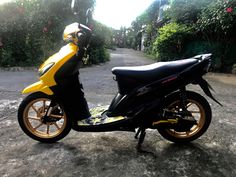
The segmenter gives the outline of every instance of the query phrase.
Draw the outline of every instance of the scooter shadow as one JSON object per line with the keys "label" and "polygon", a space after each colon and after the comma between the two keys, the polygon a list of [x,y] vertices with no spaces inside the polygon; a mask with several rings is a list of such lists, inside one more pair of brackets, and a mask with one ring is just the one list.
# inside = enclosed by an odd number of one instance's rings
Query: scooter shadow
{"label": "scooter shadow", "polygon": [[132,166],[128,164],[136,164],[137,168],[144,165],[148,167],[148,171],[157,173],[161,175],[172,176],[179,176],[181,173],[186,176],[214,176],[215,173],[218,176],[235,176],[236,172],[233,167],[236,166],[236,157],[226,149],[210,147],[206,146],[203,142],[199,141],[193,143],[181,144],[176,144],[161,140],[161,143],[156,146],[154,144],[146,142],[143,147],[144,152],[137,152],[134,146],[130,147],[135,143],[129,143],[128,146],[124,144],[108,145],[104,146],[100,144],[91,146],[79,144],[71,144],[66,142],[62,142],[51,144],[45,144],[39,143],[34,146],[39,151],[57,151],[54,149],[60,149],[60,152],[64,152],[65,159],[69,160],[73,166],[83,169],[84,167],[88,168],[97,166],[103,171],[107,169],[114,171],[117,165],[119,166],[119,170],[128,171]]}
{"label": "scooter shadow", "polygon": [[236,172],[235,168],[236,164],[236,155],[229,151],[229,147],[221,146],[209,146],[198,140],[197,141],[189,143],[182,144],[170,143],[167,142],[162,148],[154,150],[154,157],[153,162],[159,165],[154,165],[150,164],[153,171],[159,170],[160,173],[164,173],[166,177],[167,176],[220,176],[224,176],[231,177],[236,176]]}

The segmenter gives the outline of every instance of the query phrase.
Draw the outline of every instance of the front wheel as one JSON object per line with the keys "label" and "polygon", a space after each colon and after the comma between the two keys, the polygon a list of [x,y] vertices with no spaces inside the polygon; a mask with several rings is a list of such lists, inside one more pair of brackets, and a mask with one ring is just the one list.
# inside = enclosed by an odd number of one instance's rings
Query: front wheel
{"label": "front wheel", "polygon": [[[187,91],[186,94],[187,98],[186,102],[186,106],[188,114],[191,118],[195,119],[196,123],[196,124],[191,127],[188,131],[181,131],[177,129],[173,128],[158,128],[159,133],[166,139],[173,142],[178,143],[190,142],[198,138],[204,133],[206,132],[211,122],[212,114],[210,105],[204,97],[197,93],[189,91]],[[168,98],[165,104],[165,108],[169,111],[176,113],[180,112],[182,109],[180,105],[181,105],[180,98],[179,94],[175,94],[172,96]]]}
{"label": "front wheel", "polygon": [[40,92],[36,92],[29,95],[23,100],[19,107],[18,112],[18,120],[19,124],[22,129],[27,135],[35,140],[46,143],[52,143],[57,141],[65,137],[69,133],[71,129],[71,125],[67,118],[62,106],[58,103],[54,103],[51,109],[50,115],[46,116],[46,113],[49,108],[52,101],[51,97],[47,95]]}

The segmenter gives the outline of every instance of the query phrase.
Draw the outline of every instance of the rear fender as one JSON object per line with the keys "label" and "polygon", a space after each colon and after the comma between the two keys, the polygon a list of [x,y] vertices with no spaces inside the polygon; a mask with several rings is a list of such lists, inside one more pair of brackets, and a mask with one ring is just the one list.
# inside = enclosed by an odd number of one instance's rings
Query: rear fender
{"label": "rear fender", "polygon": [[194,84],[197,84],[201,87],[205,94],[217,103],[222,106],[223,106],[221,103],[214,98],[210,90],[213,90],[214,91],[210,84],[205,80],[201,77],[199,79],[195,80]]}
{"label": "rear fender", "polygon": [[51,89],[46,85],[42,82],[44,81],[39,81],[35,83],[30,85],[23,90],[22,93],[23,94],[25,94],[35,92],[42,92],[48,95],[53,95],[53,93]]}

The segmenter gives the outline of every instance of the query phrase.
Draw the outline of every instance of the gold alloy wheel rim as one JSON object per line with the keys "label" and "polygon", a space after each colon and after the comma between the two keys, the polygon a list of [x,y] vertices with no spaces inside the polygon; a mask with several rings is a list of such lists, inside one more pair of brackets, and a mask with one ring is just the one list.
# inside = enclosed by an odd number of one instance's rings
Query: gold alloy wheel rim
{"label": "gold alloy wheel rim", "polygon": [[[52,118],[58,119],[57,121],[44,123],[42,122],[42,118],[45,114],[48,107],[51,101],[50,99],[44,98],[40,98],[30,102],[26,107],[23,114],[23,120],[26,127],[32,134],[38,137],[43,138],[52,138],[57,136],[65,129],[67,121],[67,119],[64,112],[60,107],[59,105],[53,106],[52,113],[48,116]],[[53,113],[54,109],[55,110],[60,110],[61,114],[57,114]]]}
{"label": "gold alloy wheel rim", "polygon": [[[195,100],[187,99],[187,109],[191,114],[197,122],[197,124],[193,126],[190,130],[191,131],[180,132],[176,131],[173,129],[167,129],[167,132],[172,136],[178,138],[188,138],[193,136],[199,132],[203,127],[206,119],[206,115],[204,110],[201,104],[200,104],[196,101]],[[180,103],[180,101],[176,101],[168,106],[168,109],[171,111],[178,111],[178,106]]]}

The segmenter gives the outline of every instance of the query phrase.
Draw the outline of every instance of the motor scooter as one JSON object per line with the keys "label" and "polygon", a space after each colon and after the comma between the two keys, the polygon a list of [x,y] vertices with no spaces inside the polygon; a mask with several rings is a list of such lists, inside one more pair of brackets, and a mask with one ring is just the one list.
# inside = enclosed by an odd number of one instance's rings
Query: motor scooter
{"label": "motor scooter", "polygon": [[[117,83],[118,87],[118,91],[111,103],[108,107],[98,107],[90,110],[92,117],[81,118],[80,114],[85,111],[77,108],[82,104],[88,104],[85,102],[81,102],[81,92],[77,92],[82,88],[78,78],[78,71],[82,60],[86,52],[92,34],[92,30],[87,25],[91,19],[91,12],[89,9],[86,14],[87,18],[86,25],[78,23],[74,23],[65,27],[63,34],[63,39],[69,43],[61,48],[59,52],[48,58],[39,68],[39,81],[25,88],[21,93],[28,94],[21,103],[18,110],[18,121],[21,128],[27,135],[35,140],[46,143],[52,143],[60,140],[68,134],[71,129],[81,132],[131,131],[136,132],[135,136],[138,140],[138,149],[140,149],[145,137],[146,129],[156,129],[166,139],[173,142],[181,143],[193,141],[206,132],[210,124],[212,117],[211,107],[208,102],[204,97],[197,93],[186,89],[187,85],[192,84],[199,85],[207,95],[215,101],[220,104],[212,95],[210,91],[210,86],[202,76],[207,73],[211,63],[211,54],[204,54],[181,60],[164,62],[159,62],[144,66],[116,67],[112,68],[112,72]],[[72,9],[74,9],[75,0],[72,0]]]}

